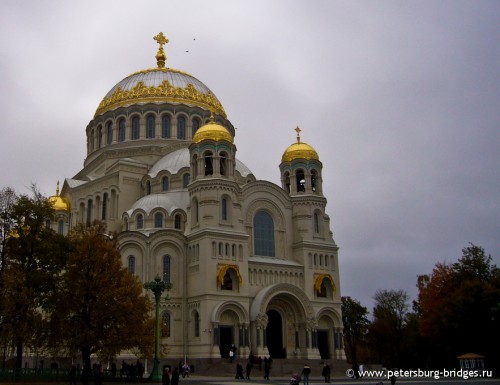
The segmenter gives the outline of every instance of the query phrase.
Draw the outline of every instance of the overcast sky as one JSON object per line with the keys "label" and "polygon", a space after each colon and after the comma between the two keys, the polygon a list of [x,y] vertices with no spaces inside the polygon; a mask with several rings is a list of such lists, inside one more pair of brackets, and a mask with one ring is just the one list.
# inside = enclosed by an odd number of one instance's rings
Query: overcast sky
{"label": "overcast sky", "polygon": [[324,192],[328,199],[327,211],[340,253],[341,293],[355,298],[370,309],[376,289],[404,289],[415,299],[417,275],[431,272],[436,262],[455,262],[469,242],[483,246],[499,266],[500,232],[500,1],[410,1],[210,0],[151,1],[115,0],[33,1],[5,0],[0,1],[0,83],[1,87],[0,188],[9,186],[24,194],[33,181],[45,195],[55,194],[56,182],[75,175],[84,165],[86,139],[85,130],[103,96],[119,81],[137,70],[154,67],[157,44],[152,37],[162,30],[170,41],[165,48],[168,67],[184,70],[204,82],[217,95],[236,130],[237,157],[251,169],[257,178],[279,183],[279,166],[283,151],[295,141],[295,126],[302,128],[302,140],[316,149],[323,164]]}

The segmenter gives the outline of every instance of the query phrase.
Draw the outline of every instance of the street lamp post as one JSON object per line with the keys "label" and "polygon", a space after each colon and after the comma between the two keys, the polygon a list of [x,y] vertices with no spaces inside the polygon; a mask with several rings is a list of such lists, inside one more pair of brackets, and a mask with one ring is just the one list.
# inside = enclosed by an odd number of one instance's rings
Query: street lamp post
{"label": "street lamp post", "polygon": [[162,293],[166,290],[169,291],[172,287],[172,283],[163,281],[159,276],[156,276],[155,280],[144,284],[144,288],[153,292],[155,299],[155,353],[152,373],[151,378],[153,382],[161,382],[162,378],[162,373],[160,369],[160,360],[159,356],[160,346],[160,323],[159,306]]}

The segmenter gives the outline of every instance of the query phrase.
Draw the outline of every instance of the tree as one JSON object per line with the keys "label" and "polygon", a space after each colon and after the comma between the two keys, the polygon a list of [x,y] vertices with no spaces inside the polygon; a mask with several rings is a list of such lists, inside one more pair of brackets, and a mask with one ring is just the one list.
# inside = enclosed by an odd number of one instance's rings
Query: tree
{"label": "tree", "polygon": [[346,349],[346,353],[350,361],[353,365],[358,363],[358,347],[365,342],[366,334],[368,329],[369,321],[367,317],[368,312],[367,308],[362,306],[359,301],[355,300],[348,296],[341,298],[342,304],[342,319],[344,327],[344,338]]}
{"label": "tree", "polygon": [[[3,229],[9,228],[2,253],[1,288],[2,303],[0,307],[1,311],[2,331],[11,336],[12,342],[16,349],[16,368],[21,368],[22,364],[23,351],[25,347],[38,348],[43,344],[43,340],[40,336],[40,331],[44,329],[44,312],[50,306],[49,301],[52,294],[57,287],[57,278],[64,265],[66,246],[64,237],[56,233],[45,224],[52,219],[54,214],[52,204],[33,185],[32,190],[32,196],[22,195],[12,203],[5,206],[6,210],[2,212],[2,219]],[[13,193],[7,192],[11,197]]]}
{"label": "tree", "polygon": [[433,353],[431,359],[435,366],[456,366],[456,357],[464,353],[473,352],[485,355],[489,362],[498,362],[500,357],[497,349],[491,341],[500,340],[500,320],[497,314],[497,310],[500,305],[500,271],[492,262],[491,256],[486,256],[484,248],[471,244],[462,250],[462,257],[456,262],[452,264],[437,263],[430,275],[422,275],[418,277],[418,303],[421,313],[419,323],[420,334],[434,346]]}
{"label": "tree", "polygon": [[122,350],[137,347],[153,345],[153,334],[150,333],[152,322],[150,318],[151,302],[143,293],[142,286],[137,277],[131,274],[122,265],[116,238],[107,235],[105,225],[96,221],[92,226],[77,225],[70,233],[69,238],[73,248],[68,257],[66,268],[62,276],[62,285],[54,300],[55,308],[51,315],[51,344],[66,348],[73,352],[80,351],[83,363],[89,366],[91,354],[100,354],[104,353],[108,356],[114,356]]}
{"label": "tree", "polygon": [[406,332],[405,328],[407,323],[409,304],[408,306],[409,296],[404,290],[378,290],[374,295],[375,304],[373,312],[374,319],[369,329],[369,333],[372,350],[386,367],[402,367],[403,361],[403,343]]}

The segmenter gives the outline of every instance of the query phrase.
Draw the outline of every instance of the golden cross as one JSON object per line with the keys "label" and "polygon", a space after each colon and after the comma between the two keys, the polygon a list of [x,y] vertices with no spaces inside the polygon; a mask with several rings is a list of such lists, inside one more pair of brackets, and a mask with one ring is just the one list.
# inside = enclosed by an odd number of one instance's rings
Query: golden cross
{"label": "golden cross", "polygon": [[154,41],[155,39],[160,46],[161,47],[165,44],[169,42],[169,41],[164,35],[161,31],[158,35],[154,36]]}
{"label": "golden cross", "polygon": [[297,126],[295,129],[295,130],[297,133],[297,143],[300,143],[300,135],[301,129]]}

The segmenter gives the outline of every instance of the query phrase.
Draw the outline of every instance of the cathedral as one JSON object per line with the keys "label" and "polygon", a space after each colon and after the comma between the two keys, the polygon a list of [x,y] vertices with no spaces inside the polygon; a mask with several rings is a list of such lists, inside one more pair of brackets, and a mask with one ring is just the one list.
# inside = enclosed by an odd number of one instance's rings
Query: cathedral
{"label": "cathedral", "polygon": [[164,46],[168,41],[162,33],[154,37],[159,45],[155,68],[140,70],[124,78],[106,93],[86,128],[87,152],[83,167],[74,177],[65,179],[60,191],[50,198],[56,210],[55,229],[64,234],[78,223],[105,222],[109,231],[116,232],[124,266],[144,283],[159,277],[173,284],[168,300],[161,303],[161,316],[167,331],[162,337],[161,348],[163,357],[201,359],[226,357],[230,346],[235,345],[240,356],[309,359],[345,359],[342,338],[341,300],[338,261],[338,248],[333,238],[322,183],[323,164],[314,148],[302,141],[299,127],[293,143],[283,150],[279,170],[281,177],[280,185],[256,178],[251,170],[237,157],[235,129],[219,100],[204,83],[186,72],[166,67]]}

